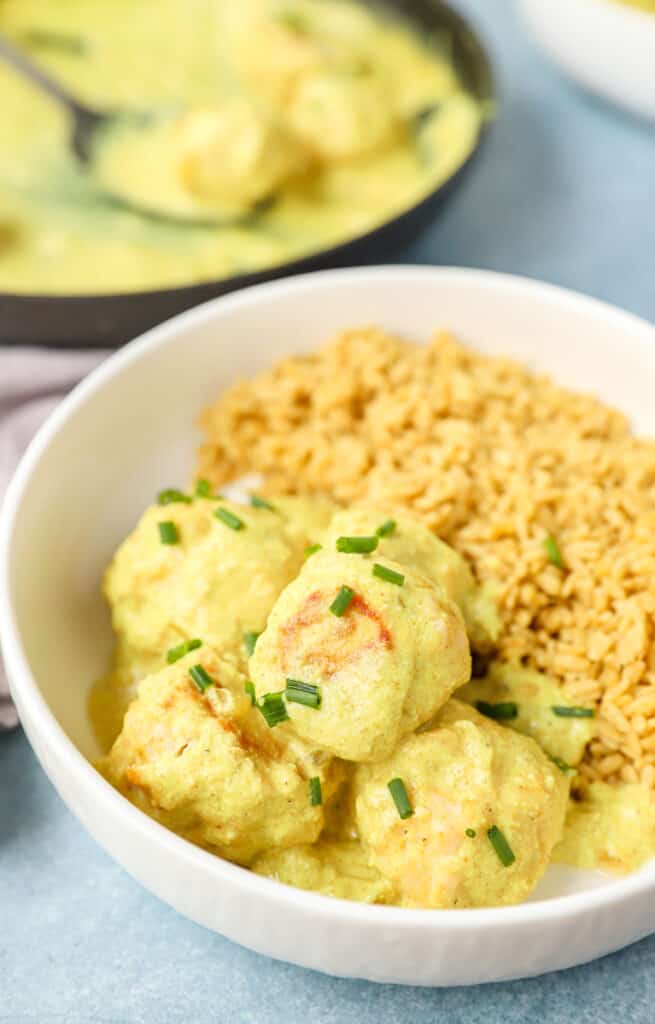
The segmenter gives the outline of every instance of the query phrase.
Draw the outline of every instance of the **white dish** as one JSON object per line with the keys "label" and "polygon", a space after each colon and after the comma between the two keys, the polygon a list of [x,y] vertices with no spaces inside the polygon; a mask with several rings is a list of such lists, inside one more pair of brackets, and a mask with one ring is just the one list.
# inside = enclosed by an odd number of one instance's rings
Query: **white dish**
{"label": "white dish", "polygon": [[160,486],[184,481],[190,474],[198,438],[193,426],[198,410],[238,375],[251,374],[285,354],[312,349],[338,328],[371,322],[424,342],[438,326],[446,326],[479,349],[517,357],[574,388],[592,391],[629,412],[637,429],[654,434],[655,328],[599,302],[542,284],[486,272],[453,269],[390,267],[326,272],[263,285],[209,303],[163,324],[109,359],[64,402],[30,446],[6,497],[0,533],[0,635],[12,688],[29,739],[60,795],[103,847],[148,889],[192,919],[264,954],[338,975],[425,985],[465,984],[528,976],[581,963],[630,943],[655,929],[655,861],[623,880],[552,868],[530,903],[509,908],[451,911],[422,911],[354,904],[288,888],[213,857],[160,827],[115,792],[87,762],[95,750],[84,706],[89,683],[105,669],[111,645],[108,616],[99,595],[100,574],[115,547]]}
{"label": "white dish", "polygon": [[537,42],[548,56],[566,73],[586,88],[644,117],[655,119],[655,14],[610,0],[530,0],[519,0],[525,22]]}

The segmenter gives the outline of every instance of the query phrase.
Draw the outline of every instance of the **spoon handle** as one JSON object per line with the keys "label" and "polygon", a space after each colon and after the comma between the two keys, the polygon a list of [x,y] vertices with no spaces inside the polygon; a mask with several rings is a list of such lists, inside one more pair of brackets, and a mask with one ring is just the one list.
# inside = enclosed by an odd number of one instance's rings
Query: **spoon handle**
{"label": "spoon handle", "polygon": [[0,59],[8,63],[17,71],[66,109],[76,119],[95,116],[95,112],[80,102],[60,83],[46,72],[41,66],[25,56],[23,52],[4,36],[0,35]]}

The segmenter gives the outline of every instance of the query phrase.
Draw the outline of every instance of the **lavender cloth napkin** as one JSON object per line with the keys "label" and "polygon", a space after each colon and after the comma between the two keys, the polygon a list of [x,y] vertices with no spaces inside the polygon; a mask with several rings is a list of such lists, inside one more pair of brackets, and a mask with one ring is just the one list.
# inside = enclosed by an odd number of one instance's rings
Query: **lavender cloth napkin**
{"label": "lavender cloth napkin", "polygon": [[[62,398],[88,373],[107,356],[108,352],[95,350],[81,351],[62,351],[20,347],[22,348],[0,348],[0,508],[8,484],[20,458],[34,434]],[[18,720],[8,689],[0,657],[0,729],[14,727]]]}

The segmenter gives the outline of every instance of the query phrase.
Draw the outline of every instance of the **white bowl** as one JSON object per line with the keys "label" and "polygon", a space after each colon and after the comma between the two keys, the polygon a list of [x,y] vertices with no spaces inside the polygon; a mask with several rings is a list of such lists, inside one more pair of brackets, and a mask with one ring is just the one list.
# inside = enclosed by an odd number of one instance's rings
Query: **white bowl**
{"label": "white bowl", "polygon": [[586,88],[644,117],[655,119],[655,14],[610,0],[521,0],[520,5],[526,24],[545,53],[566,73]]}
{"label": "white bowl", "polygon": [[30,446],[6,497],[0,535],[0,634],[13,693],[28,737],[58,792],[99,843],[147,888],[192,919],[261,953],[338,975],[412,984],[453,985],[522,977],[577,964],[614,950],[655,930],[655,862],[623,880],[552,867],[530,903],[499,909],[428,911],[358,905],[289,888],[216,858],[170,833],[134,808],[95,772],[86,758],[95,752],[84,704],[90,682],[105,670],[111,644],[108,616],[99,594],[100,575],[113,550],[161,486],[186,480],[192,468],[198,438],[193,425],[199,409],[239,375],[254,373],[282,355],[310,350],[340,327],[373,323],[424,342],[438,326],[446,326],[479,349],[516,357],[575,388],[592,391],[629,412],[637,428],[655,434],[655,330],[640,320],[593,300],[546,285],[492,273],[452,269],[393,267],[325,272],[264,285],[214,301],[163,324],[109,359],[64,402]]}

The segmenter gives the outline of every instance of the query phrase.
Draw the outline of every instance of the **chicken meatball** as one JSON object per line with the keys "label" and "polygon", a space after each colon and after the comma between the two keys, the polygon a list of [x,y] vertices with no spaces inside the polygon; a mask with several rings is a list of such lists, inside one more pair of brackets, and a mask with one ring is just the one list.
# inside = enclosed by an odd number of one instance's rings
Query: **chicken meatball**
{"label": "chicken meatball", "polygon": [[283,110],[294,90],[306,75],[310,74],[325,66],[325,54],[319,39],[303,31],[299,22],[283,18],[238,16],[238,5],[235,5],[235,19],[230,31],[230,53],[235,69],[249,91],[260,100],[279,110]]}
{"label": "chicken meatball", "polygon": [[394,523],[393,527],[380,537],[378,553],[417,570],[442,587],[449,598],[456,603],[462,612],[473,649],[483,653],[493,648],[500,634],[501,622],[494,600],[488,590],[477,585],[468,564],[455,550],[443,542],[428,528],[416,518],[405,513],[387,513],[374,507],[358,506],[336,513],[327,532],[326,544],[341,535],[362,534],[374,534],[385,523]]}
{"label": "chicken meatball", "polygon": [[[499,726],[459,701],[451,700],[425,730],[404,740],[385,763],[358,766],[354,778],[355,814],[360,837],[371,863],[393,884],[399,906],[442,908],[494,906],[517,903],[527,897],[547,867],[552,849],[562,834],[569,788],[565,777],[533,740]],[[396,779],[409,804],[397,806],[388,785]]]}
{"label": "chicken meatball", "polygon": [[[384,568],[396,578],[396,584],[373,573],[375,563],[369,556],[324,550],[311,556],[299,576],[281,594],[270,615],[265,632],[260,636],[249,667],[258,697],[287,690],[287,712],[298,735],[348,761],[375,761],[388,757],[401,737],[426,721],[470,675],[470,651],[460,611],[428,579],[386,558]],[[340,609],[334,603],[340,594],[349,600]]]}
{"label": "chicken meatball", "polygon": [[304,172],[309,164],[308,153],[298,138],[287,130],[282,123],[243,98],[237,98],[218,107],[192,111],[184,115],[178,123],[175,142],[180,176],[186,188],[201,199],[222,203],[228,208],[238,210],[250,208],[254,204],[271,196],[288,180]]}
{"label": "chicken meatball", "polygon": [[245,679],[232,659],[221,657],[205,645],[143,680],[125,716],[123,727],[108,756],[98,765],[110,782],[143,811],[184,837],[244,866],[267,849],[315,842],[323,828],[323,808],[311,803],[309,779],[318,777],[327,796],[333,791],[329,756],[302,743],[286,729],[270,730],[244,690]]}
{"label": "chicken meatball", "polygon": [[474,705],[485,713],[502,716],[503,724],[533,738],[547,754],[556,759],[563,771],[577,766],[583,758],[586,747],[596,733],[594,717],[570,717],[555,714],[552,708],[569,705],[570,701],[561,687],[545,675],[516,665],[493,662],[485,678],[473,680],[455,694],[458,699]]}
{"label": "chicken meatball", "polygon": [[389,903],[393,894],[392,886],[368,860],[366,853],[357,841],[331,841],[322,839],[314,845],[303,845],[279,851],[275,850],[264,854],[253,863],[253,870],[257,873],[302,889],[315,891],[328,896],[368,903]]}
{"label": "chicken meatball", "polygon": [[[138,525],[119,548],[105,576],[104,591],[111,608],[113,625],[118,637],[117,668],[137,679],[160,666],[167,649],[189,637],[198,637],[219,650],[243,653],[242,642],[245,632],[262,632],[277,596],[297,572],[304,559],[304,541],[298,530],[287,530],[282,515],[266,509],[200,499],[189,504],[177,503],[148,508]],[[163,543],[160,532],[162,522],[172,522],[176,543]]]}
{"label": "chicken meatball", "polygon": [[614,874],[623,874],[635,870],[655,854],[655,794],[641,783],[609,783],[598,780],[589,784],[577,799],[570,801],[562,839],[553,852],[553,861],[563,863],[584,870],[602,871]]}
{"label": "chicken meatball", "polygon": [[363,74],[346,74],[333,71],[323,71],[306,77],[300,82],[289,104],[287,114],[289,125],[318,160],[328,162],[351,159],[379,149],[389,144],[400,129],[391,107],[387,101],[388,85],[376,76]]}

